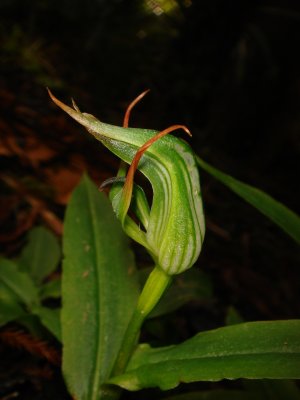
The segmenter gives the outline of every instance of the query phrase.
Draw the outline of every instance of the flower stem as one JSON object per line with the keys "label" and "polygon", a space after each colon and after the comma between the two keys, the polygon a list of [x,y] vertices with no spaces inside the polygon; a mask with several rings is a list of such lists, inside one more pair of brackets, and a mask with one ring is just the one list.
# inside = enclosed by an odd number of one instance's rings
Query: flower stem
{"label": "flower stem", "polygon": [[141,327],[146,318],[160,299],[162,295],[171,282],[172,278],[171,276],[166,274],[159,266],[156,266],[150,274],[146,282],[138,301],[138,303],[130,321],[124,336],[120,351],[117,358],[112,372],[112,376],[118,375],[123,373],[137,343]]}

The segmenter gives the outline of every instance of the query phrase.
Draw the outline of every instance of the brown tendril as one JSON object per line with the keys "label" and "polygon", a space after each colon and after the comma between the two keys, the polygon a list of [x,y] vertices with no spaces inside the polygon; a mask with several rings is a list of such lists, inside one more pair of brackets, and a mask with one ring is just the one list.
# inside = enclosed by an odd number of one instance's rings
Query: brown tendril
{"label": "brown tendril", "polygon": [[149,89],[147,89],[135,98],[129,105],[126,110],[123,122],[123,127],[126,128],[127,128],[129,123],[129,119],[131,111],[138,102],[151,90]]}

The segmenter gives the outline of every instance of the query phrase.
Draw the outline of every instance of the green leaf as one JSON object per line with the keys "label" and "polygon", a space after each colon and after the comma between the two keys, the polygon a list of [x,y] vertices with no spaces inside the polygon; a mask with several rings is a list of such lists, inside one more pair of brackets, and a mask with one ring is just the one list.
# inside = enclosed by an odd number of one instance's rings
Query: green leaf
{"label": "green leaf", "polygon": [[2,282],[0,282],[0,327],[16,319],[25,313],[25,310],[20,306],[18,297]]}
{"label": "green leaf", "polygon": [[22,309],[18,303],[14,303],[0,300],[0,326],[3,326],[10,322],[11,322],[17,319],[21,316],[25,314],[24,310]]}
{"label": "green leaf", "polygon": [[38,291],[34,283],[28,274],[24,272],[19,271],[18,266],[13,262],[7,259],[0,259],[0,282],[2,282],[22,301],[29,307],[34,304],[39,304],[38,295]]}
{"label": "green leaf", "polygon": [[110,203],[103,193],[99,192],[95,186],[88,177],[84,177],[74,192],[66,212],[63,246],[65,259],[63,266],[62,291],[63,303],[62,316],[63,362],[63,372],[70,391],[77,400],[85,399],[94,400],[99,398],[99,392],[100,386],[109,376],[116,358],[123,336],[136,304],[139,292],[132,253],[128,248],[128,242],[112,210]]}
{"label": "green leaf", "polygon": [[263,191],[244,183],[236,179],[229,175],[222,172],[208,164],[199,157],[195,157],[199,166],[218,180],[228,187],[235,193],[241,197],[262,213],[280,227],[297,242],[300,243],[300,217],[281,203],[277,201]]}
{"label": "green leaf", "polygon": [[59,278],[50,281],[44,284],[40,287],[39,296],[41,300],[44,300],[48,298],[55,298],[57,299],[61,297],[61,279]]}
{"label": "green leaf", "polygon": [[125,374],[113,378],[109,381],[129,390],[138,390],[142,388],[159,386],[163,390],[174,388],[181,382],[210,381],[218,381],[224,379],[236,379],[240,378],[257,379],[265,378],[282,379],[300,379],[300,320],[291,320],[287,321],[255,322],[235,325],[201,333],[179,345],[162,348],[152,349],[147,345],[141,345],[133,357]]}
{"label": "green leaf", "polygon": [[59,243],[57,237],[52,232],[41,226],[32,229],[28,234],[28,243],[24,248],[18,261],[18,263],[23,271],[28,272],[34,281],[38,284],[56,269],[61,259],[61,252]]}
{"label": "green leaf", "polygon": [[61,332],[60,313],[60,309],[51,309],[47,307],[39,306],[32,308],[32,310],[31,310],[34,315],[38,316],[43,326],[47,328],[57,339],[57,340],[61,341]]}

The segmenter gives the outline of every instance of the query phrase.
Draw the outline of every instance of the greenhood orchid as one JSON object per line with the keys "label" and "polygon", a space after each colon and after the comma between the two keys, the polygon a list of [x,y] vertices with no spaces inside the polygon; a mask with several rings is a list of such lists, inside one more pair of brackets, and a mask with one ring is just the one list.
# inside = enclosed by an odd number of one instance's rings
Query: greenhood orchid
{"label": "greenhood orchid", "polygon": [[[117,216],[120,220],[126,233],[132,238],[144,246],[151,254],[156,264],[169,275],[181,273],[192,266],[197,259],[201,250],[205,228],[198,170],[193,151],[186,142],[174,136],[167,134],[178,129],[183,129],[186,133],[190,134],[189,130],[183,125],[174,125],[160,132],[144,129],[129,128],[128,124],[130,112],[133,107],[148,91],[144,92],[130,104],[125,115],[123,127],[114,126],[103,123],[90,114],[82,113],[73,101],[73,108],[66,105],[59,100],[49,91],[50,98],[61,108],[82,125],[98,140],[123,161],[118,175],[124,180],[127,171],[124,186],[117,184],[113,186],[110,197]],[[153,194],[152,204],[150,209],[143,189],[134,183],[134,175],[137,168],[151,183]],[[134,212],[143,228],[138,225],[127,213],[131,205]],[[128,173],[124,163],[130,165]]]}

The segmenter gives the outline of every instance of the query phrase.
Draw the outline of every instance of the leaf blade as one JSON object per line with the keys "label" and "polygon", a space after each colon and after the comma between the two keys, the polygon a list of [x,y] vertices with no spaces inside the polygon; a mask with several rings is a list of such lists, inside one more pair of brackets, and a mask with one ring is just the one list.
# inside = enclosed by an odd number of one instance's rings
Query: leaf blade
{"label": "leaf blade", "polygon": [[72,394],[78,399],[98,399],[100,386],[108,377],[119,349],[120,343],[138,297],[138,286],[134,278],[134,264],[131,252],[128,249],[127,240],[121,229],[120,225],[114,215],[110,204],[104,195],[97,190],[88,177],[84,177],[74,193],[67,209],[65,223],[64,242],[63,246],[65,258],[63,266],[62,293],[63,297],[62,320],[62,336],[64,345],[63,362],[63,369],[66,380]]}
{"label": "leaf blade", "polygon": [[38,226],[30,230],[28,234],[28,241],[22,252],[18,262],[23,271],[28,272],[34,281],[38,284],[52,272],[56,269],[61,257],[61,252],[57,237],[51,232],[42,226]]}
{"label": "leaf blade", "polygon": [[229,188],[238,195],[257,209],[276,224],[298,243],[300,243],[300,217],[294,212],[278,201],[274,199],[266,193],[252,186],[238,180],[229,175],[222,172],[204,161],[200,157],[196,156],[196,160],[199,166]]}
{"label": "leaf blade", "polygon": [[17,265],[12,261],[4,258],[0,260],[0,280],[22,301],[29,307],[33,304],[39,304],[38,296],[38,292],[37,288],[32,280],[28,274],[19,270]]}
{"label": "leaf blade", "polygon": [[7,324],[7,323],[15,320],[21,316],[25,314],[25,312],[22,308],[17,302],[12,299],[4,298],[3,299],[0,292],[0,326],[3,326]]}
{"label": "leaf blade", "polygon": [[158,386],[163,390],[174,388],[181,382],[191,382],[204,380],[213,381],[242,378],[255,379],[267,378],[278,379],[295,379],[300,378],[300,320],[256,322],[235,325],[201,333],[179,345],[155,349],[143,346],[134,355],[125,374],[112,379],[109,381],[129,390],[137,390],[141,388]]}

